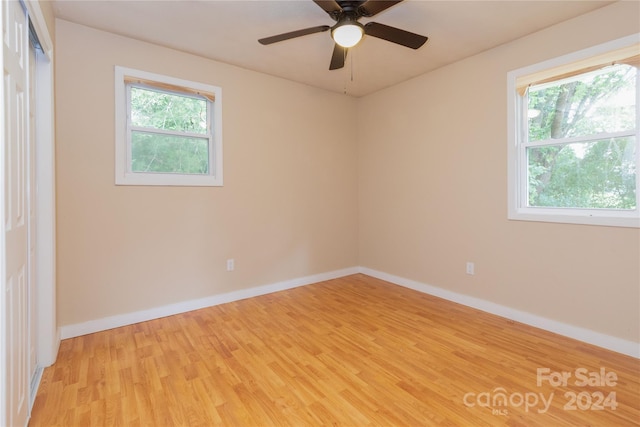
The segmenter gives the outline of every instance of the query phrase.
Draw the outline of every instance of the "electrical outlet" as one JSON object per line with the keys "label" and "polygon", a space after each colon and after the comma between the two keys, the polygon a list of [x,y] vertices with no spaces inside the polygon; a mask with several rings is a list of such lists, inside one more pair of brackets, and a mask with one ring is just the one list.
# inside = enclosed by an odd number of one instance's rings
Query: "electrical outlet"
{"label": "electrical outlet", "polygon": [[475,273],[475,266],[473,262],[467,262],[466,265],[466,273],[469,275],[474,275]]}
{"label": "electrical outlet", "polygon": [[228,271],[234,271],[235,266],[235,262],[234,259],[228,259],[226,263],[227,272]]}

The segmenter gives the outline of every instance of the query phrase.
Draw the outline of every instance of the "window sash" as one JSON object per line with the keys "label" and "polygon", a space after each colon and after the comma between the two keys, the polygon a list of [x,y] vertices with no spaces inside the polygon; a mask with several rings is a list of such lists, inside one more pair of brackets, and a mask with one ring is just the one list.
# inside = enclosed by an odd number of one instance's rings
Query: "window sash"
{"label": "window sash", "polygon": [[[170,145],[175,143],[182,144],[190,150],[203,142],[206,147],[206,164],[202,165],[207,169],[204,171],[193,171],[155,170],[148,170],[134,169],[134,162],[131,163],[131,173],[156,174],[188,175],[199,176],[206,176],[210,175],[209,170],[211,164],[210,159],[210,142],[208,138],[200,137],[187,137],[183,135],[167,135],[171,137],[177,137]],[[166,141],[161,138],[159,142],[155,137],[159,135],[164,136],[167,134],[158,134],[154,132],[144,131],[135,131],[131,133],[131,150],[133,151],[135,147],[142,148],[143,146],[154,147],[157,142],[166,143]],[[139,141],[135,142],[136,138],[142,135],[147,135],[153,138],[148,141]],[[158,161],[163,162],[164,158],[159,158]],[[157,157],[153,155],[153,161]],[[199,163],[199,158],[195,163]]]}
{"label": "window sash", "polygon": [[[640,93],[636,96],[636,128],[624,131],[593,134],[567,138],[563,138],[529,141],[527,112],[528,108],[528,97],[525,92],[524,96],[517,94],[518,121],[519,135],[517,147],[517,158],[519,174],[518,179],[518,210],[525,212],[533,212],[546,215],[576,215],[586,217],[593,216],[596,211],[599,216],[609,217],[637,218],[640,211],[640,186],[636,185],[636,209],[567,207],[531,206],[529,202],[529,181],[528,152],[529,148],[549,146],[564,146],[576,143],[594,142],[602,139],[628,137],[635,137],[636,149],[636,159],[640,158],[640,114],[638,113]],[[640,69],[636,75],[636,85],[640,88]],[[640,168],[636,173],[636,183],[640,182]]]}
{"label": "window sash", "polygon": [[130,131],[134,131],[150,133],[168,135],[188,137],[198,138],[203,139],[207,139],[211,140],[211,133],[205,133],[207,134],[200,133],[181,131],[162,129],[153,127],[137,126],[129,126],[128,129]]}
{"label": "window sash", "polygon": [[[567,204],[552,196],[553,204],[531,204],[533,194],[529,191],[527,191],[526,198],[526,207],[558,209],[609,210],[624,212],[628,211],[635,212],[638,208],[638,203],[637,186],[634,192],[635,207],[617,207],[611,206],[611,201],[616,202],[616,196],[609,192],[609,199],[608,206],[597,206],[597,199],[604,197],[607,193],[602,191],[602,186],[606,186],[607,182],[598,180],[594,181],[589,180],[590,175],[582,171],[582,159],[575,161],[577,169],[571,168],[571,170],[574,174],[570,177],[571,182],[579,182],[588,189],[595,198],[589,197],[589,203],[584,203],[584,199],[573,206]],[[531,166],[536,166],[535,162],[531,162],[531,155],[536,150],[551,148],[556,149],[558,153],[567,148],[571,150],[579,149],[581,144],[586,144],[611,143],[611,137],[606,139],[583,142],[554,145],[532,146],[525,149],[524,158],[526,162],[526,178],[528,190],[530,189],[531,179],[535,179],[536,173],[532,173]],[[637,142],[634,135],[627,137],[616,138],[620,143],[620,140],[630,139],[634,140],[631,146],[634,152],[637,152]],[[628,165],[629,158],[623,155],[622,158],[617,159],[620,166]],[[562,175],[562,171],[557,171],[553,168],[545,168],[547,172],[554,174],[558,172]],[[548,196],[547,188],[545,185],[542,189],[543,199]],[[568,197],[571,198],[577,194],[570,192]],[[564,193],[561,198],[565,198],[568,194]],[[617,199],[617,203],[623,200]],[[563,179],[562,183],[568,182]],[[573,201],[581,199],[579,197]],[[634,158],[631,162],[635,162]]]}
{"label": "window sash", "polygon": [[[204,174],[187,174],[163,172],[153,172],[157,174],[186,175],[209,176],[216,176],[215,147],[215,140],[213,134],[212,118],[213,114],[213,104],[214,94],[210,98],[203,95],[204,91],[198,91],[181,86],[141,79],[137,79],[133,82],[130,77],[125,76],[126,108],[126,172],[134,174],[147,174],[151,172],[145,172],[133,171],[132,144],[132,136],[133,132],[143,132],[152,134],[167,135],[193,138],[206,139],[208,143],[208,173]],[[187,97],[196,95],[196,97],[200,98],[204,97],[207,103],[207,112],[206,116],[207,124],[207,134],[184,131],[163,129],[154,127],[138,126],[133,126],[131,118],[132,111],[131,96],[131,87],[145,87],[150,86],[155,90],[159,92],[168,93]],[[179,92],[183,89],[186,93]]]}
{"label": "window sash", "polygon": [[545,140],[529,141],[522,142],[520,145],[524,148],[543,146],[553,146],[566,145],[576,143],[581,143],[592,142],[600,140],[612,138],[631,137],[637,136],[638,132],[634,129],[629,131],[624,131],[609,133],[603,133],[567,138],[549,139]]}
{"label": "window sash", "polygon": [[[190,93],[184,93],[173,90],[160,88],[159,86],[151,86],[144,84],[125,83],[126,96],[127,102],[126,108],[127,116],[127,124],[128,128],[141,130],[142,129],[152,129],[160,131],[172,131],[150,126],[136,126],[132,125],[131,96],[131,89],[135,87],[146,89],[150,89],[157,92],[169,94],[184,97],[192,97],[206,101],[207,111],[207,133],[192,133],[196,135],[204,136],[208,135],[212,135],[212,124],[213,102],[209,99],[202,96],[195,96]],[[191,133],[188,131],[182,131],[176,130],[175,132],[186,135]],[[166,85],[174,88],[178,88],[181,86],[173,85]]]}

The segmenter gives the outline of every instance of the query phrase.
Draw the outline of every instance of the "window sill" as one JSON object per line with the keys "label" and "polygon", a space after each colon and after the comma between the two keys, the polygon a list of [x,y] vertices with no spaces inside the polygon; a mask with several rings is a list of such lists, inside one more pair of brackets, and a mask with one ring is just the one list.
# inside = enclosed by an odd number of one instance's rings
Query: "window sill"
{"label": "window sill", "polygon": [[116,185],[149,186],[203,186],[218,187],[223,186],[223,182],[221,178],[208,175],[190,175],[168,174],[155,174],[133,173],[124,173],[126,174],[116,176],[115,181]]}
{"label": "window sill", "polygon": [[557,223],[569,224],[588,225],[617,227],[640,228],[640,218],[637,210],[626,213],[622,217],[619,212],[611,211],[604,211],[597,214],[585,211],[580,211],[574,212],[563,209],[533,208],[527,208],[510,211],[508,217],[509,220]]}

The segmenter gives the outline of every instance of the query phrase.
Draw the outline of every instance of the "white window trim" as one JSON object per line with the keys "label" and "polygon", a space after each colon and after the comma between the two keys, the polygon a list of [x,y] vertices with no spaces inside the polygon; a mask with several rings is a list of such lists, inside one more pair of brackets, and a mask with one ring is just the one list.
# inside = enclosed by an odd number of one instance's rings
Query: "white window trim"
{"label": "white window trim", "polygon": [[[115,71],[115,185],[167,186],[223,186],[222,111],[222,91],[220,87],[175,78],[133,69],[116,66]],[[197,91],[215,94],[215,100],[212,104],[212,141],[210,153],[210,174],[204,175],[150,173],[130,172],[130,154],[128,138],[127,113],[128,105],[125,77],[129,77],[188,88]]]}
{"label": "white window trim", "polygon": [[[525,150],[519,148],[519,141],[523,140],[526,129],[521,129],[521,117],[525,112],[516,89],[516,81],[518,77],[569,64],[599,55],[614,50],[634,45],[640,42],[640,33],[629,36],[536,64],[508,72],[507,77],[508,139],[508,219],[516,220],[608,226],[640,228],[640,205],[634,210],[595,209],[540,208],[527,206],[527,191]],[[636,164],[640,164],[640,122],[636,127]],[[640,199],[640,170],[636,172],[636,197]],[[636,96],[636,113],[640,118],[640,90]]]}

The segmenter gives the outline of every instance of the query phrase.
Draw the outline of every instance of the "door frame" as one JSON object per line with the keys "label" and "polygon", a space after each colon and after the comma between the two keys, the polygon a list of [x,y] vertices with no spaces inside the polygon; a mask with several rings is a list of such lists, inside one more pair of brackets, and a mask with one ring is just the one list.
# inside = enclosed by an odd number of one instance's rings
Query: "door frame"
{"label": "door frame", "polygon": [[54,111],[54,61],[52,40],[39,1],[25,1],[29,16],[42,48],[36,55],[35,79],[36,85],[35,103],[36,125],[35,133],[36,161],[36,231],[36,283],[38,319],[35,328],[37,335],[37,363],[39,367],[49,366],[55,362],[60,342],[60,330],[57,325],[56,306],[56,277],[55,194],[55,134]]}

